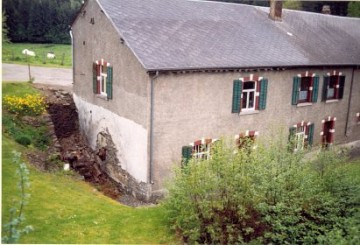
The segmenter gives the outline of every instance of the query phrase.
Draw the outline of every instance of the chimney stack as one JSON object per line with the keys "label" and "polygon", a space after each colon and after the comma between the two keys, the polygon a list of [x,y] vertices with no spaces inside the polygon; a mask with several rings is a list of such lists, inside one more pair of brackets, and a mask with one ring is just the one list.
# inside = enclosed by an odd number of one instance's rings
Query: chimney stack
{"label": "chimney stack", "polygon": [[270,0],[270,9],[269,18],[270,18],[275,21],[281,21],[282,19],[282,1],[280,0]]}
{"label": "chimney stack", "polygon": [[322,9],[322,13],[325,14],[329,14],[330,15],[331,14],[331,10],[329,5],[323,5]]}

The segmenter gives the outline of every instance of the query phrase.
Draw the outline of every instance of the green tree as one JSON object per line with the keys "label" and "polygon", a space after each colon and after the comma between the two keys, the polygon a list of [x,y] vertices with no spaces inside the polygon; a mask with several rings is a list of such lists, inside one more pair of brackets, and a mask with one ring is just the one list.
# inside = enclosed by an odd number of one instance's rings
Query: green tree
{"label": "green tree", "polygon": [[360,17],[360,2],[349,2],[347,10],[348,12],[348,16],[351,17]]}
{"label": "green tree", "polygon": [[7,17],[5,12],[3,10],[2,15],[2,43],[9,43],[10,41],[8,37],[8,31],[9,33],[6,21]]}
{"label": "green tree", "polygon": [[287,0],[288,1],[284,1],[283,4],[283,8],[288,9],[298,10],[302,10],[302,5],[301,1]]}
{"label": "green tree", "polygon": [[81,0],[3,0],[3,7],[8,17],[6,23],[9,29],[9,38],[14,42],[26,42],[49,43],[70,43],[69,27],[77,12],[82,6]]}

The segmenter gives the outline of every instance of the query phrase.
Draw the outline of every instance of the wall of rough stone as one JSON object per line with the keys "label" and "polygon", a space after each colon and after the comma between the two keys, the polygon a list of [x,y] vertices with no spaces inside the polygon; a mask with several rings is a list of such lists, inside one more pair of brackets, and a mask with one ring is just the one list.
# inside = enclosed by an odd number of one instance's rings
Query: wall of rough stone
{"label": "wall of rough stone", "polygon": [[123,118],[108,110],[96,105],[90,104],[74,94],[73,97],[78,111],[80,127],[83,134],[87,136],[87,139],[92,149],[96,151],[104,147],[106,150],[106,160],[100,162],[101,168],[113,179],[121,184],[124,190],[131,192],[136,196],[142,199],[149,199],[151,186],[147,184],[147,174],[148,160],[147,155],[148,151],[147,144],[147,131],[141,126],[130,120]]}

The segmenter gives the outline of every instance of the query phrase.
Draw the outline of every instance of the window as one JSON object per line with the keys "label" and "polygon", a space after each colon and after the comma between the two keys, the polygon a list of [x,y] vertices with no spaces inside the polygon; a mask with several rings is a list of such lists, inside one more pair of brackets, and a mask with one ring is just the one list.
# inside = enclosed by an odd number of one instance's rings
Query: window
{"label": "window", "polygon": [[263,110],[266,108],[267,92],[268,80],[264,78],[256,76],[251,74],[249,77],[241,78],[233,81],[233,88],[232,109],[232,113],[248,112],[251,111]]}
{"label": "window", "polygon": [[295,152],[300,151],[311,146],[312,146],[313,142],[314,124],[310,122],[305,122],[303,121],[299,123],[291,127],[290,127],[289,131],[290,131],[289,137],[290,145],[291,149]]}
{"label": "window", "polygon": [[298,101],[299,103],[304,102],[311,102],[311,96],[310,98],[312,88],[311,87],[312,83],[311,82],[312,79],[309,77],[302,77],[301,79],[300,86],[299,97]]}
{"label": "window", "polygon": [[326,76],[324,76],[324,81],[322,95],[322,101],[343,99],[343,97],[345,81],[345,76],[340,72],[334,71],[330,74],[328,72]]}
{"label": "window", "polygon": [[241,109],[245,111],[246,110],[254,110],[255,108],[255,99],[256,87],[256,83],[253,81],[243,82],[242,100],[241,105]]}
{"label": "window", "polygon": [[328,147],[332,145],[334,141],[335,125],[336,118],[334,117],[329,117],[325,120],[322,120],[323,128],[322,132],[320,134],[322,137],[322,143],[323,147]]}
{"label": "window", "polygon": [[93,92],[109,99],[112,99],[112,87],[113,73],[113,69],[111,65],[107,62],[102,59],[99,61],[95,61],[93,65]]}
{"label": "window", "polygon": [[299,74],[293,78],[293,84],[292,101],[292,105],[297,105],[301,103],[308,103],[317,102],[318,92],[319,77],[314,73],[304,72],[306,73]]}
{"label": "window", "polygon": [[198,140],[186,146],[182,147],[182,159],[183,164],[187,164],[187,163],[191,158],[198,159],[209,159],[211,156],[211,151],[212,145],[218,140],[216,139],[205,139],[203,138],[202,140]]}
{"label": "window", "polygon": [[236,146],[240,149],[252,149],[256,148],[254,145],[255,140],[259,133],[258,131],[247,131],[244,133],[240,133],[240,134],[235,136],[235,140]]}

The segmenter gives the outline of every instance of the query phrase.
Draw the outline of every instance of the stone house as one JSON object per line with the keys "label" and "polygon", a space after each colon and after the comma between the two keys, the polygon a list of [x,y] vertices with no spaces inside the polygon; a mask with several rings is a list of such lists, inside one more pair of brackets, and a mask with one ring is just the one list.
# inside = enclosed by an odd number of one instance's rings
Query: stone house
{"label": "stone house", "polygon": [[72,24],[74,97],[78,111],[81,128],[94,150],[106,149],[106,156],[101,166],[112,178],[137,197],[148,201],[162,195],[165,180],[170,177],[174,164],[180,164],[182,157],[207,157],[209,148],[214,140],[221,137],[234,137],[239,143],[243,137],[258,138],[273,134],[274,124],[284,129],[296,138],[294,150],[300,150],[311,145],[315,146],[360,142],[360,19],[282,9],[281,2],[271,1],[271,8],[228,3],[184,0],[87,0]]}

